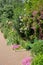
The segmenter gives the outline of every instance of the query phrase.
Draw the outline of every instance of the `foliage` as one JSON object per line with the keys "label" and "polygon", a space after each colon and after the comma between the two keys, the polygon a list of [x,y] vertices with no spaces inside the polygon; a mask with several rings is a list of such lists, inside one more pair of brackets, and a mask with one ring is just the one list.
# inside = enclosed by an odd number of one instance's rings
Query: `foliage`
{"label": "foliage", "polygon": [[12,18],[13,14],[13,6],[11,5],[5,5],[3,9],[4,13],[3,11],[3,14],[6,15],[7,18]]}
{"label": "foliage", "polygon": [[43,54],[39,54],[35,56],[33,60],[31,65],[43,65]]}
{"label": "foliage", "polygon": [[[31,17],[30,15],[28,16],[26,15],[20,16],[18,22],[19,20],[18,26],[19,24],[19,28],[18,29],[21,36],[22,38],[26,37],[25,38],[32,41],[33,40],[37,37],[39,40],[39,38],[42,39],[43,37],[43,32],[42,34],[43,28],[42,24],[43,25],[42,21],[43,23],[42,17],[41,17],[43,14],[41,14],[43,11],[39,12],[41,11],[34,11],[31,13]],[[39,14],[40,14],[40,15],[39,16]],[[39,19],[39,17],[40,17],[40,18]],[[23,36],[22,37],[22,35],[23,35]],[[41,37],[41,35],[42,35],[42,36]]]}
{"label": "foliage", "polygon": [[11,44],[20,44],[20,37],[17,32],[18,31],[11,31],[10,29],[7,40],[8,45]]}
{"label": "foliage", "polygon": [[28,50],[30,50],[32,48],[33,44],[32,45],[30,41],[26,41],[25,45],[25,49]]}
{"label": "foliage", "polygon": [[36,42],[38,39],[42,39],[43,41],[43,0],[0,0],[0,26],[1,30],[4,34],[4,35],[7,40],[8,44],[15,44],[13,43],[17,44],[21,44],[24,48],[28,49],[32,48],[33,44],[30,43],[34,43],[35,39],[37,38]]}
{"label": "foliage", "polygon": [[38,41],[34,43],[32,47],[32,51],[31,49],[32,53],[34,53],[36,56],[38,53],[42,53],[43,55],[43,40],[36,40]]}

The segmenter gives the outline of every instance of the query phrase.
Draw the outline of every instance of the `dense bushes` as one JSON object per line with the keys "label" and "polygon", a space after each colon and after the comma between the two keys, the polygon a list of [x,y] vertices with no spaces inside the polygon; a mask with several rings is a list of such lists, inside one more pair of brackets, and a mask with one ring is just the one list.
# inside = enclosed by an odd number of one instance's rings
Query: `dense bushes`
{"label": "dense bushes", "polygon": [[19,46],[19,44],[24,48],[28,50],[31,49],[32,53],[36,56],[33,58],[32,65],[43,65],[43,0],[0,0],[0,28],[3,33],[4,33],[4,37],[6,38],[8,46],[10,44],[18,44]]}
{"label": "dense bushes", "polygon": [[32,47],[32,53],[36,54],[37,56],[38,53],[42,53],[43,55],[43,40],[38,40],[40,41],[35,42]]}
{"label": "dense bushes", "polygon": [[32,48],[33,45],[30,43],[34,43],[34,39],[38,38],[36,39],[42,39],[43,41],[43,0],[42,1],[40,0],[36,1],[38,0],[23,0],[25,1],[19,0],[8,0],[10,1],[4,0],[0,0],[0,26],[1,30],[4,34],[4,35],[8,42],[8,44],[12,44],[16,43],[17,44],[21,44],[24,48],[28,49]]}
{"label": "dense bushes", "polygon": [[30,65],[43,65],[43,54],[37,54],[39,55],[35,56],[33,60],[32,59],[32,64]]}
{"label": "dense bushes", "polygon": [[3,9],[4,12],[2,13],[7,16],[6,17],[10,19],[10,17],[11,19],[14,14],[13,11],[13,6],[11,5],[5,5]]}
{"label": "dense bushes", "polygon": [[[37,39],[43,39],[43,11],[34,11],[31,13],[31,17],[30,15],[26,16],[28,15],[20,16],[19,19],[19,25],[18,23],[19,27],[19,32],[21,36],[22,37],[26,37],[25,38],[32,41],[33,40],[37,37]],[[23,35],[24,36],[22,36],[22,35]]]}
{"label": "dense bushes", "polygon": [[7,39],[7,44],[20,44],[20,37],[17,32],[18,31],[12,31],[14,30],[11,31],[10,29]]}
{"label": "dense bushes", "polygon": [[32,45],[30,41],[26,41],[24,48],[27,50],[30,50],[32,48],[33,44]]}

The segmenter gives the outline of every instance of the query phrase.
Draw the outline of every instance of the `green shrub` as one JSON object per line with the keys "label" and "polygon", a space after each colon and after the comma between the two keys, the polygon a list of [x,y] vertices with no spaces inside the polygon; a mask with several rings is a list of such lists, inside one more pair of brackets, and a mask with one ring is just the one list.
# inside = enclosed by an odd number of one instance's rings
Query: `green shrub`
{"label": "green shrub", "polygon": [[32,49],[31,51],[33,51],[31,52],[37,55],[39,53],[43,53],[43,40],[39,40],[33,44]]}
{"label": "green shrub", "polygon": [[7,41],[7,43],[8,45],[13,44],[20,44],[20,37],[17,32],[18,31],[14,31],[10,30],[8,34]]}
{"label": "green shrub", "polygon": [[39,54],[33,58],[32,63],[31,65],[43,65],[43,54]]}
{"label": "green shrub", "polygon": [[[43,23],[43,19],[42,14],[43,16],[43,10],[38,11],[37,10],[33,11],[29,13],[28,14],[28,15],[25,14],[19,17],[18,22],[19,23],[15,25],[18,25],[18,29],[19,33],[23,39],[24,37],[32,42],[33,42],[36,37],[38,38],[36,39],[43,39],[43,35],[42,30],[43,32],[43,25],[42,27]],[[31,15],[30,16],[30,14],[31,14]]]}
{"label": "green shrub", "polygon": [[[27,40],[32,42],[33,44],[34,40],[34,38],[35,40],[37,36],[37,39],[43,39],[43,0],[42,1],[40,0],[25,0],[23,3],[22,0],[0,0],[0,16],[1,14],[0,19],[0,27],[2,31],[4,34],[5,38],[7,38],[8,44],[14,44],[15,43],[20,44],[27,49],[29,49],[33,46],[32,45],[29,41],[28,43]],[[14,28],[15,28],[13,32],[12,29]],[[12,20],[13,18],[13,22]],[[16,28],[16,32],[15,30]]]}
{"label": "green shrub", "polygon": [[3,32],[5,38],[9,37],[8,36],[9,30],[6,26],[6,28],[3,27],[1,30],[1,32]]}
{"label": "green shrub", "polygon": [[3,13],[3,8],[0,8],[0,17]]}
{"label": "green shrub", "polygon": [[33,44],[30,43],[32,42],[26,41],[25,45],[25,49],[28,50],[30,50],[31,49]]}
{"label": "green shrub", "polygon": [[9,17],[9,19],[13,17],[13,6],[11,5],[5,5],[3,9],[4,12],[2,13],[5,14],[8,19]]}

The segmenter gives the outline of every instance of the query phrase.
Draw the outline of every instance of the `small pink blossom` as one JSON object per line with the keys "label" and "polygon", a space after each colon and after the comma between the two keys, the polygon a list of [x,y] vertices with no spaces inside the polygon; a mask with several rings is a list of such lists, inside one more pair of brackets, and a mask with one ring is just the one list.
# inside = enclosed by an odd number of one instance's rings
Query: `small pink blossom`
{"label": "small pink blossom", "polygon": [[32,57],[28,57],[22,60],[22,65],[30,65],[31,63]]}
{"label": "small pink blossom", "polygon": [[27,63],[26,64],[26,65],[30,65],[32,63],[29,62]]}
{"label": "small pink blossom", "polygon": [[22,65],[26,65],[26,61],[25,58],[22,62]]}
{"label": "small pink blossom", "polygon": [[16,44],[11,47],[14,49],[21,48],[19,47],[21,46]]}

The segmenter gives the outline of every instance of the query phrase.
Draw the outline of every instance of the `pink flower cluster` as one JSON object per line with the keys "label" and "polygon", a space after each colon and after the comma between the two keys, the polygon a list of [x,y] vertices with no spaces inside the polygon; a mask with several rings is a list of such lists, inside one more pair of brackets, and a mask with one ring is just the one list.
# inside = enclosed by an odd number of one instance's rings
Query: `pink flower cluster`
{"label": "pink flower cluster", "polygon": [[31,63],[32,57],[28,57],[22,60],[22,65],[31,65]]}
{"label": "pink flower cluster", "polygon": [[19,47],[21,46],[16,44],[11,47],[14,49],[21,48]]}

